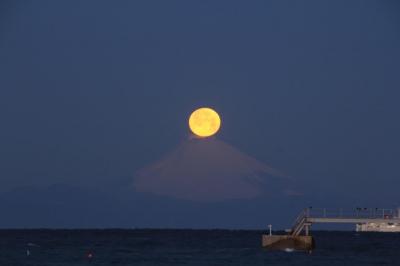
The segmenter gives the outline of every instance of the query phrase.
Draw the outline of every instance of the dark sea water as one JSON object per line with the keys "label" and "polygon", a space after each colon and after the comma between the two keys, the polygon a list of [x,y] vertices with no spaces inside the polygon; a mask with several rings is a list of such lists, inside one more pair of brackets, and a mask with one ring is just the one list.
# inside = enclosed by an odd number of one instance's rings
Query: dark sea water
{"label": "dark sea water", "polygon": [[[312,254],[301,252],[267,251],[261,248],[261,231],[196,230],[0,230],[0,266],[16,266],[35,265],[39,266],[92,265],[258,265],[364,265],[400,265],[400,234],[382,233],[325,232],[313,232],[316,242],[316,248]],[[91,253],[93,258],[88,258]]]}

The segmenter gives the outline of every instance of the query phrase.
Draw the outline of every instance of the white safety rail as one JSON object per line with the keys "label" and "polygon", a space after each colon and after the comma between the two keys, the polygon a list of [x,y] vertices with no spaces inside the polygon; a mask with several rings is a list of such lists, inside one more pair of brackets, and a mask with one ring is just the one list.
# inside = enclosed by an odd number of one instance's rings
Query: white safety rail
{"label": "white safety rail", "polygon": [[339,209],[315,208],[310,208],[305,209],[299,214],[294,223],[290,232],[291,235],[295,236],[299,235],[303,232],[308,236],[310,227],[314,223],[353,223],[355,224],[370,223],[374,222],[379,223],[400,223],[400,219],[398,211],[393,209],[371,208],[355,208],[351,210]]}
{"label": "white safety rail", "polygon": [[350,210],[341,208],[337,209],[319,208],[313,208],[311,207],[306,209],[309,217],[332,218],[367,218],[371,219],[378,218],[387,219],[398,218],[397,210],[392,209],[374,208],[355,208]]}

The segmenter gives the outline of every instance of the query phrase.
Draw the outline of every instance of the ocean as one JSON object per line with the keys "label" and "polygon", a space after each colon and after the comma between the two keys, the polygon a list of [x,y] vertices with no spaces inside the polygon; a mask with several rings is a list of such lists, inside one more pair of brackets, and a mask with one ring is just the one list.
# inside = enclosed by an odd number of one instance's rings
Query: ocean
{"label": "ocean", "polygon": [[332,231],[320,231],[312,232],[316,242],[316,248],[311,254],[304,252],[267,251],[261,247],[261,237],[262,231],[250,230],[149,230],[136,229],[134,230],[0,230],[0,266],[30,266],[105,265],[172,265],[249,265],[253,266],[260,265],[341,265],[400,265],[400,234],[394,233],[364,233]]}

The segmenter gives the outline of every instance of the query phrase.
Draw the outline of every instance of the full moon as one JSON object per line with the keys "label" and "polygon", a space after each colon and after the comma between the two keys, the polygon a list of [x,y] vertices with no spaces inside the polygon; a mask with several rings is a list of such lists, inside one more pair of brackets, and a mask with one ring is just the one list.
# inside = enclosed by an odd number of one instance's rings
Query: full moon
{"label": "full moon", "polygon": [[189,127],[194,134],[200,137],[208,137],[213,135],[218,132],[221,124],[221,119],[217,112],[210,108],[204,107],[196,110],[190,115],[189,120]]}

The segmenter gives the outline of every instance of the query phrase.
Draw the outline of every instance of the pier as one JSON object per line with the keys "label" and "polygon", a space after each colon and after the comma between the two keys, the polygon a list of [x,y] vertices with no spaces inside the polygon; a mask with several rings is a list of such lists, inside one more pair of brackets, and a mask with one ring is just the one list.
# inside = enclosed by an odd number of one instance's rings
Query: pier
{"label": "pier", "polygon": [[271,249],[281,249],[312,250],[316,244],[310,233],[311,225],[317,223],[342,223],[361,225],[361,224],[378,223],[383,223],[400,224],[400,219],[399,210],[372,208],[356,208],[350,211],[346,211],[343,209],[338,209],[334,210],[325,208],[321,209],[315,209],[311,207],[303,210],[297,217],[291,229],[287,230],[288,234],[286,235],[272,235],[271,230],[270,233],[262,236],[262,246]]}

